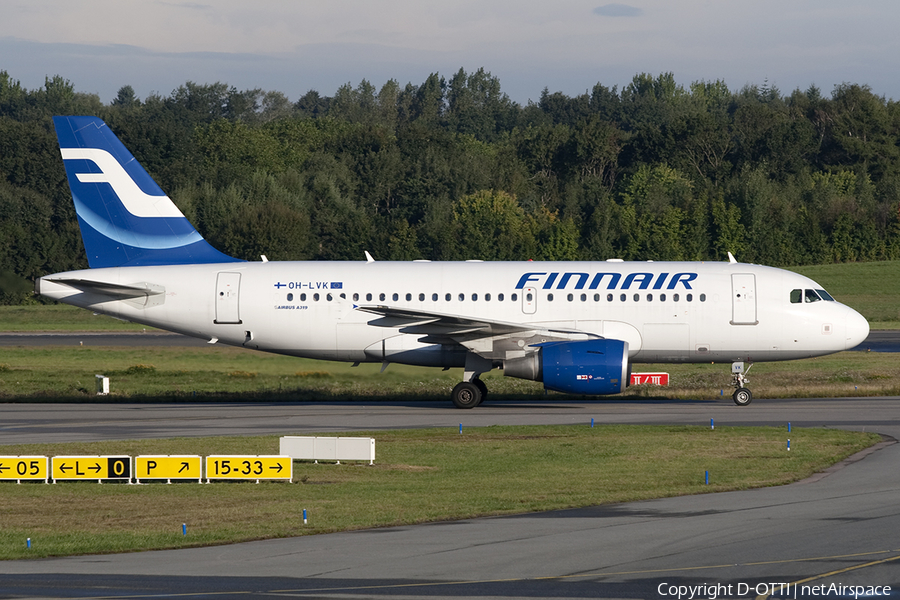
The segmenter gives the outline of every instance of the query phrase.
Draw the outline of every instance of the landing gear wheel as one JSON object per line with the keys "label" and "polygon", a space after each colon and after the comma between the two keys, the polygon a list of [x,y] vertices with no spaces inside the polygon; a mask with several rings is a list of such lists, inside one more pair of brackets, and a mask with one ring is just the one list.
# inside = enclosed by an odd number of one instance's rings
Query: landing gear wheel
{"label": "landing gear wheel", "polygon": [[451,393],[451,398],[455,406],[462,409],[470,409],[475,407],[481,402],[482,396],[481,391],[477,385],[471,382],[461,382],[454,387]]}
{"label": "landing gear wheel", "polygon": [[477,386],[481,394],[481,397],[479,401],[479,405],[484,402],[487,397],[488,393],[488,389],[486,385],[482,380],[475,378],[470,382]]}
{"label": "landing gear wheel", "polygon": [[752,400],[752,394],[750,390],[746,388],[740,387],[734,393],[732,397],[736,405],[741,406],[745,406],[750,404]]}

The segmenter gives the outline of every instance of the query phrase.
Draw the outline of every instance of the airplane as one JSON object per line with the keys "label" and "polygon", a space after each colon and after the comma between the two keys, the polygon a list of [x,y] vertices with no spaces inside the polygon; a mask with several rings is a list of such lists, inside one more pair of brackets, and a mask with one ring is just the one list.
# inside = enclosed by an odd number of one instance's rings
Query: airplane
{"label": "airplane", "polygon": [[745,375],[754,362],[802,359],[851,349],[863,341],[870,331],[865,317],[834,299],[815,281],[787,270],[738,262],[729,254],[729,262],[627,262],[614,259],[598,262],[486,262],[376,261],[368,254],[359,262],[243,261],[219,252],[202,237],[101,119],[85,115],[53,118],[90,268],[38,277],[34,290],[40,295],[114,317],[223,344],[300,357],[353,363],[376,362],[463,369],[463,379],[450,393],[455,406],[466,409],[479,405],[489,392],[479,376],[498,367],[507,376],[542,382],[545,389],[573,394],[608,395],[624,392],[633,363],[732,363],[733,402],[743,407],[753,401]]}

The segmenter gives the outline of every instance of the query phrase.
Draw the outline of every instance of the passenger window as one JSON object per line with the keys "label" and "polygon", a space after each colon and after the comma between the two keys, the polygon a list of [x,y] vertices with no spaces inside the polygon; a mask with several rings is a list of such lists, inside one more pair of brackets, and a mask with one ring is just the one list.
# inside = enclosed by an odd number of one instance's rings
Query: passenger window
{"label": "passenger window", "polygon": [[[554,296],[552,293],[548,293],[547,296],[547,300],[548,302],[552,302],[554,300]],[[531,298],[529,293],[528,299],[530,302]]]}
{"label": "passenger window", "polygon": [[693,295],[691,294],[687,294],[686,297],[686,301],[688,302],[692,302],[693,298]]}
{"label": "passenger window", "polygon": [[367,293],[366,296],[366,301],[371,301],[372,299],[372,295],[371,293]]}
{"label": "passenger window", "polygon": [[359,299],[359,295],[358,293],[354,293],[353,296],[353,301],[358,301]]}
{"label": "passenger window", "polygon": [[293,301],[293,295],[292,293],[288,293],[287,295],[287,299],[289,302]]}
{"label": "passenger window", "polygon": [[399,294],[397,293],[393,293],[392,296],[392,300],[394,301],[398,301],[399,299]]}
{"label": "passenger window", "polygon": [[662,302],[665,302],[666,300],[666,294],[660,294],[659,300]]}
{"label": "passenger window", "polygon": [[379,299],[380,301],[384,301],[386,298],[386,297],[385,293],[380,293],[379,295]]}
{"label": "passenger window", "polygon": [[319,295],[320,294],[316,293],[313,296],[313,300],[315,301],[319,301]]}
{"label": "passenger window", "polygon": [[680,299],[680,295],[676,293],[677,294],[673,294],[673,300],[674,302],[678,302]]}
{"label": "passenger window", "polygon": [[405,297],[407,302],[412,300],[412,295],[411,293],[407,293]]}
{"label": "passenger window", "polygon": [[640,295],[636,293],[633,296],[634,301],[637,302],[640,300]]}
{"label": "passenger window", "polygon": [[446,293],[448,294],[445,294],[445,301],[449,302],[450,300],[451,302],[451,297],[452,297],[450,293]]}
{"label": "passenger window", "polygon": [[472,301],[477,301],[478,299],[478,295],[477,293],[473,293],[471,296]]}
{"label": "passenger window", "polygon": [[420,293],[419,296],[419,301],[424,301],[425,299],[425,295],[424,293]]}
{"label": "passenger window", "polygon": [[339,294],[340,298],[346,300],[346,294],[344,293]]}
{"label": "passenger window", "polygon": [[648,302],[652,301],[653,299],[653,295],[651,294],[647,294],[646,298]]}
{"label": "passenger window", "polygon": [[621,302],[625,302],[627,298],[626,293],[625,295],[624,293],[620,295],[620,300]]}
{"label": "passenger window", "polygon": [[301,293],[300,297],[300,301],[306,302],[307,297],[305,293]]}
{"label": "passenger window", "polygon": [[607,294],[607,300],[608,302],[612,302],[614,298],[613,294]]}
{"label": "passenger window", "polygon": [[459,301],[464,301],[465,297],[466,296],[462,293],[460,293],[458,299],[459,297]]}
{"label": "passenger window", "polygon": [[505,294],[502,293],[498,294],[498,301],[502,302],[503,300],[504,302],[504,295]]}
{"label": "passenger window", "polygon": [[490,301],[491,299],[491,295],[490,293],[486,293],[484,299],[486,301]]}
{"label": "passenger window", "polygon": [[699,298],[700,302],[705,302],[706,300],[706,295],[704,294],[700,294]]}
{"label": "passenger window", "polygon": [[798,289],[795,289],[790,292],[790,302],[795,304],[797,303],[801,303],[802,299],[802,290]]}
{"label": "passenger window", "polygon": [[574,298],[572,293],[571,295],[571,293],[567,295],[567,300],[570,302],[572,302]]}
{"label": "passenger window", "polygon": [[585,302],[587,299],[587,295],[585,294],[581,294],[580,298],[582,302]]}
{"label": "passenger window", "polygon": [[438,301],[439,297],[437,293],[433,293],[432,296],[432,301]]}
{"label": "passenger window", "polygon": [[516,293],[512,293],[514,294],[511,294],[511,301],[515,301],[514,302],[518,300],[518,296]]}
{"label": "passenger window", "polygon": [[600,300],[600,294],[594,294],[594,300],[595,302],[599,302]]}

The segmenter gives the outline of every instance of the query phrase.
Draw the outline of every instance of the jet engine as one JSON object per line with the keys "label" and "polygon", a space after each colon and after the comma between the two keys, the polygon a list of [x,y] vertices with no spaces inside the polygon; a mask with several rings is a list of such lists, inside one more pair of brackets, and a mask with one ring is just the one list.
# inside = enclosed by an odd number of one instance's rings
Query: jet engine
{"label": "jet engine", "polygon": [[562,341],[539,344],[537,351],[527,356],[504,361],[503,368],[505,376],[541,381],[546,389],[572,394],[609,395],[623,392],[630,382],[630,366],[628,358],[628,343],[622,340],[610,339],[592,339],[579,341]]}

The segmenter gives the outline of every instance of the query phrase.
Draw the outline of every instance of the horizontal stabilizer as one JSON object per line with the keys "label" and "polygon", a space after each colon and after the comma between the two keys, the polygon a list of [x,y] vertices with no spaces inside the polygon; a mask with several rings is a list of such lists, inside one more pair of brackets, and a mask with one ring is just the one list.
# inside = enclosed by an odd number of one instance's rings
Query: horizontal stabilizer
{"label": "horizontal stabilizer", "polygon": [[120,284],[76,278],[41,278],[38,283],[42,280],[55,283],[63,284],[87,293],[94,293],[124,299],[153,296],[165,294],[165,287],[158,285],[144,282],[132,284]]}

